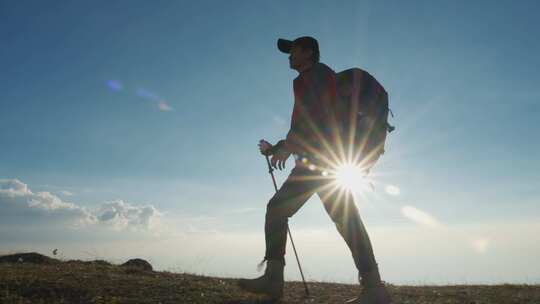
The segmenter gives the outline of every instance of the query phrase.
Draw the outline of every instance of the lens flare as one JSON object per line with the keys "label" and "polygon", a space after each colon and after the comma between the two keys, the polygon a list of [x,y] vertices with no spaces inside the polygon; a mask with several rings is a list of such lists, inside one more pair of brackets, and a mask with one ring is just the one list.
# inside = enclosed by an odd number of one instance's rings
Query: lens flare
{"label": "lens flare", "polygon": [[400,188],[396,186],[392,185],[387,185],[385,188],[386,193],[390,194],[388,195],[396,196],[400,195]]}
{"label": "lens flare", "polygon": [[122,86],[121,82],[120,82],[116,80],[108,80],[107,82],[107,86],[108,86],[110,90],[115,91],[121,91],[123,90],[123,86]]}

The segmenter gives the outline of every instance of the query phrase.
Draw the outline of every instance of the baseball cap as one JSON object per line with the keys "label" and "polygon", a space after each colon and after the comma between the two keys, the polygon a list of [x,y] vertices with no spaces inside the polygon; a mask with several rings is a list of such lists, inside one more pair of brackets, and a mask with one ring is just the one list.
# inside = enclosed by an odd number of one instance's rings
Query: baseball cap
{"label": "baseball cap", "polygon": [[290,53],[291,48],[296,45],[298,45],[305,49],[312,49],[314,53],[318,55],[319,53],[319,48],[317,40],[315,38],[308,36],[303,36],[291,41],[292,40],[282,39],[278,39],[277,44],[279,50],[284,53]]}

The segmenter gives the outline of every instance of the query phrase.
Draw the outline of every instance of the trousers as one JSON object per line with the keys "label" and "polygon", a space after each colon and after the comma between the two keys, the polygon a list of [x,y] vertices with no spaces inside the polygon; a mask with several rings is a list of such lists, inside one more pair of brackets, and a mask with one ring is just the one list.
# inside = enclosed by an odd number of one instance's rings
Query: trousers
{"label": "trousers", "polygon": [[338,191],[332,177],[324,177],[318,172],[297,164],[281,187],[269,201],[267,205],[265,220],[265,241],[266,245],[265,260],[276,259],[285,263],[284,257],[287,239],[288,218],[293,216],[313,194],[317,194],[321,200],[328,214],[342,237],[350,249],[355,265],[359,272],[369,272],[377,267],[373,251],[369,237],[360,217],[359,212],[354,202],[353,194],[349,191]]}

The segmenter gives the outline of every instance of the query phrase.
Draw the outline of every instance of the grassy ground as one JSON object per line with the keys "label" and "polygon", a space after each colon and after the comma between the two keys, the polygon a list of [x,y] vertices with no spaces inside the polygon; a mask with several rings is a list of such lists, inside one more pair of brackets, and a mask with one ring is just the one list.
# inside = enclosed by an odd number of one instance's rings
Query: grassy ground
{"label": "grassy ground", "polygon": [[[218,303],[241,304],[268,303],[264,297],[246,293],[237,288],[235,279],[207,277],[182,273],[158,272],[109,264],[103,261],[91,262],[47,260],[39,264],[18,261],[0,263],[0,303],[150,303]],[[394,303],[477,304],[511,303],[520,304],[540,304],[540,285],[454,286],[423,286],[417,287],[388,285]],[[303,299],[304,290],[301,282],[285,282],[285,296],[281,303],[341,303],[346,299],[353,297],[359,292],[358,286],[353,285],[309,282],[309,288],[314,298],[310,302]]]}

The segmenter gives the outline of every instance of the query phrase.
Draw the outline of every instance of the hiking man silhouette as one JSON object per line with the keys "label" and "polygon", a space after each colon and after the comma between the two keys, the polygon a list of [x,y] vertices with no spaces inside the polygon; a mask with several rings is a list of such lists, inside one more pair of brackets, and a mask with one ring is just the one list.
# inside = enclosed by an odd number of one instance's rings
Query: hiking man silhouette
{"label": "hiking man silhouette", "polygon": [[267,263],[264,275],[255,279],[239,279],[239,286],[245,290],[268,295],[273,299],[280,299],[283,295],[284,279],[283,274],[285,263],[284,259],[287,237],[288,218],[294,215],[313,194],[317,193],[332,220],[351,251],[354,262],[359,272],[359,279],[363,288],[359,296],[346,303],[387,304],[391,301],[381,280],[370,241],[354,201],[352,192],[348,191],[339,195],[334,186],[332,177],[315,168],[324,167],[324,159],[336,145],[332,128],[336,119],[333,107],[337,97],[335,72],[325,64],[319,62],[319,48],[317,40],[312,37],[301,37],[294,40],[278,39],[277,46],[281,52],[289,54],[289,66],[300,74],[293,81],[294,95],[294,106],[291,121],[291,126],[286,138],[273,145],[264,140],[259,141],[260,152],[264,155],[271,155],[271,164],[274,168],[283,169],[287,160],[292,153],[295,157],[295,166],[286,180],[267,205],[265,224],[265,232],[266,250],[264,259]]}

